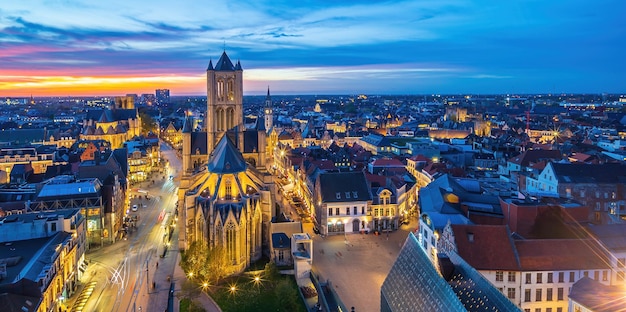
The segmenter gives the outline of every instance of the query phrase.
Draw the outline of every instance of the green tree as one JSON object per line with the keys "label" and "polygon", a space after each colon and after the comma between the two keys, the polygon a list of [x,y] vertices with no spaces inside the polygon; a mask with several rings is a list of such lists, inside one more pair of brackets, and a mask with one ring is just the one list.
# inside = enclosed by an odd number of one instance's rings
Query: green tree
{"label": "green tree", "polygon": [[281,307],[281,311],[295,311],[298,307],[297,301],[298,299],[298,295],[297,291],[289,280],[284,277],[277,282],[274,293],[277,305]]}
{"label": "green tree", "polygon": [[142,127],[142,131],[144,134],[150,132],[156,133],[157,129],[158,131],[158,126],[156,120],[150,115],[145,112],[140,112],[139,115],[141,119]]}

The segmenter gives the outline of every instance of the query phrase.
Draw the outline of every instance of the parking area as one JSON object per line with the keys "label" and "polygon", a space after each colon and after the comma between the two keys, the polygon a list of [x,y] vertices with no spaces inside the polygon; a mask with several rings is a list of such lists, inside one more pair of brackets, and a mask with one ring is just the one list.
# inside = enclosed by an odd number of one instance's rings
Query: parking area
{"label": "parking area", "polygon": [[[409,231],[415,231],[418,225],[417,220],[412,220],[408,224],[402,225],[399,230],[381,235],[367,234],[353,234],[329,236],[323,238],[318,235],[314,235],[314,243],[313,268],[320,276],[320,282],[326,282],[329,278],[332,286],[349,311],[352,306],[357,311],[376,311],[380,309],[380,289],[384,280],[396,259]],[[304,226],[308,233],[312,233],[312,225],[308,224]]]}

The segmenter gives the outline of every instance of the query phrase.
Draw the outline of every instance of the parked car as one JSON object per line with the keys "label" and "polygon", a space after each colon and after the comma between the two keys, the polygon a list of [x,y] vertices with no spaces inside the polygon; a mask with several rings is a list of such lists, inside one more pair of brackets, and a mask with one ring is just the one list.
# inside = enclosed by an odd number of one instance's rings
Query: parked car
{"label": "parked car", "polygon": [[137,205],[133,205],[131,209],[134,213],[135,212],[138,210],[138,206]]}

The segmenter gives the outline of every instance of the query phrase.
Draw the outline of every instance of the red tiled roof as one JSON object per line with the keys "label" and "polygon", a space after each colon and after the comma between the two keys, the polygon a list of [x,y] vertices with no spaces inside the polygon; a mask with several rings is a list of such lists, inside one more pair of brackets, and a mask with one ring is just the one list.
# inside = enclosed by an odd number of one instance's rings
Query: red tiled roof
{"label": "red tiled roof", "polygon": [[538,239],[534,240],[524,240],[514,241],[518,254],[522,271],[546,271],[569,270],[602,269],[610,269],[607,255],[596,241],[591,239]]}
{"label": "red tiled roof", "polygon": [[[479,270],[483,269],[488,270],[519,270],[519,267],[510,234],[507,226],[495,225],[469,225],[451,224],[458,253],[465,261],[473,267]],[[473,242],[470,242],[470,236],[473,236]]]}

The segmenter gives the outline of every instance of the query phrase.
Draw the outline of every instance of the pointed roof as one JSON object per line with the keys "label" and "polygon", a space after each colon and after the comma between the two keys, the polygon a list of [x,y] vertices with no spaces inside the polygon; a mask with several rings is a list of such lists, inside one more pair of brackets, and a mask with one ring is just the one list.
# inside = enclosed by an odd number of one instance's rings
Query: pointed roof
{"label": "pointed roof", "polygon": [[207,70],[207,71],[210,70],[214,70],[213,63],[212,65],[212,60],[210,60]]}
{"label": "pointed roof", "polygon": [[215,66],[214,70],[219,71],[231,71],[236,70],[235,67],[228,56],[225,51],[224,51],[220,58],[217,62]]}
{"label": "pointed roof", "polygon": [[242,67],[239,60],[238,59],[236,66],[235,65],[235,70],[242,70]]}
{"label": "pointed roof", "polygon": [[242,155],[227,135],[223,135],[210,156],[208,164],[208,168],[209,172],[221,174],[244,172],[247,168],[247,164]]}
{"label": "pointed roof", "polygon": [[185,120],[182,130],[182,133],[191,133],[192,131],[192,124],[190,119],[188,115],[187,117],[186,115]]}

